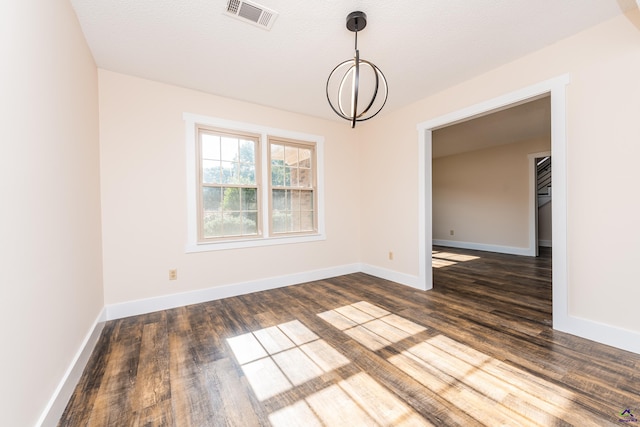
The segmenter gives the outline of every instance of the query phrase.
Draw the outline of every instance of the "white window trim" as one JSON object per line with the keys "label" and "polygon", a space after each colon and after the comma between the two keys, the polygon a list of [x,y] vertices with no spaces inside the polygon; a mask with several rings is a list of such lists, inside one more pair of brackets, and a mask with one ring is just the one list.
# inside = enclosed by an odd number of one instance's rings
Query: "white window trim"
{"label": "white window trim", "polygon": [[[186,149],[187,241],[185,251],[189,253],[298,243],[326,240],[324,214],[324,137],[315,135],[291,131],[184,112],[183,117],[186,127],[185,141]],[[261,138],[260,150],[263,163],[267,160],[268,136],[312,142],[316,143],[317,191],[317,233],[304,235],[278,236],[269,236],[270,229],[268,205],[269,195],[269,169],[264,163],[260,169],[261,173],[260,198],[262,205],[261,211],[262,219],[262,236],[235,240],[227,240],[216,242],[198,242],[198,207],[197,199],[198,189],[197,166],[197,144],[196,125],[202,125],[237,131],[259,134]]]}

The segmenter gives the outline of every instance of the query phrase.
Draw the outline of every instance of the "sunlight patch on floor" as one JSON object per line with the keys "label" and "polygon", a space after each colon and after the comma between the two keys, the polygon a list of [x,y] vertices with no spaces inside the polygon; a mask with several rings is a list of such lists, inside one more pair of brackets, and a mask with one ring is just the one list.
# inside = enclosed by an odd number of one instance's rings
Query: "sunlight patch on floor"
{"label": "sunlight patch on floor", "polygon": [[261,401],[268,399],[340,367],[348,364],[349,360],[297,320],[226,339],[233,352],[257,398]]}
{"label": "sunlight patch on floor", "polygon": [[297,402],[271,414],[268,419],[274,427],[286,427],[294,425],[324,426],[428,426],[432,426],[409,406],[396,396],[365,373],[361,372],[335,384],[314,393],[302,401]]}
{"label": "sunlight patch on floor", "polygon": [[[348,365],[351,361],[299,321],[295,320],[226,339],[256,397],[263,402],[270,400],[267,407],[276,407],[269,415],[269,421],[275,427],[286,427],[294,425],[317,426],[368,425],[375,426],[432,426],[401,399],[362,370],[337,382],[318,378]],[[362,327],[351,319],[362,321],[370,329],[362,328],[371,334],[381,337],[374,332],[387,334],[398,340],[411,334],[423,331],[423,327],[366,302],[360,302],[333,311],[325,317],[332,319],[346,331]],[[277,408],[287,394],[296,390],[305,397],[283,407]]]}
{"label": "sunlight patch on floor", "polygon": [[465,262],[475,260],[481,257],[476,256],[461,254],[451,253],[449,252],[432,250],[432,266],[435,268],[440,268],[449,266],[454,265],[460,262]]}
{"label": "sunlight patch on floor", "polygon": [[491,425],[553,425],[561,419],[569,423],[576,422],[576,414],[567,410],[572,406],[571,393],[553,384],[442,335],[438,335],[413,346],[388,360],[429,389],[484,424]]}
{"label": "sunlight patch on floor", "polygon": [[376,351],[426,330],[426,328],[365,301],[355,303],[317,314],[319,317],[345,333],[372,351]]}
{"label": "sunlight patch on floor", "polygon": [[[372,351],[391,346],[396,354],[385,359],[426,388],[424,393],[447,401],[457,409],[448,414],[452,420],[473,420],[486,425],[555,425],[559,423],[572,424],[578,420],[582,426],[597,425],[589,421],[587,410],[573,405],[571,392],[511,364],[495,358],[443,335],[437,335],[423,340],[415,335],[427,331],[425,327],[365,301],[361,301],[317,314],[322,319]],[[257,398],[270,408],[269,421],[275,427],[298,425],[321,426],[364,425],[384,425],[403,426],[431,424],[399,397],[367,373],[356,368],[349,359],[299,321],[296,320],[234,337],[227,340]]]}

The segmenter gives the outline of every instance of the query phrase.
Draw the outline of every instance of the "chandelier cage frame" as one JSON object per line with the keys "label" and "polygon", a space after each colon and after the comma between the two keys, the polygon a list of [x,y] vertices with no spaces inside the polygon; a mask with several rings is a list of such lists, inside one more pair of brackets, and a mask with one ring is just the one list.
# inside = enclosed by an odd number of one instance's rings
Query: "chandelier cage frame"
{"label": "chandelier cage frame", "polygon": [[[355,50],[353,59],[346,60],[337,65],[331,72],[327,80],[326,87],[327,99],[332,110],[340,117],[351,122],[351,127],[354,128],[357,122],[368,120],[376,116],[382,109],[386,103],[388,96],[388,84],[386,78],[380,69],[371,62],[360,58],[358,47],[358,32],[365,28],[367,23],[365,12],[357,11],[349,14],[346,20],[347,29],[355,33]],[[361,74],[361,69],[368,70],[373,77],[373,89],[371,99],[363,104],[367,106],[358,112],[358,103],[361,90],[360,84]],[[333,81],[334,87],[339,78],[338,90],[333,99],[329,89]],[[347,94],[350,85],[350,104],[348,110],[344,104],[343,100]],[[383,98],[381,104],[372,109],[380,96]],[[380,89],[384,92],[381,96]]]}

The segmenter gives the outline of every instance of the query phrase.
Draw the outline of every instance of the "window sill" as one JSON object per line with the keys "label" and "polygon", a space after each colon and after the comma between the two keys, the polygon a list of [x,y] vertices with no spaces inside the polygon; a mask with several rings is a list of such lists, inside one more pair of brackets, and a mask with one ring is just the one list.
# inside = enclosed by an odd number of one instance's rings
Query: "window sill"
{"label": "window sill", "polygon": [[326,240],[325,234],[313,234],[311,235],[281,236],[282,237],[263,237],[252,239],[230,240],[212,243],[187,243],[185,250],[186,253],[195,253],[213,251],[256,247],[302,243]]}

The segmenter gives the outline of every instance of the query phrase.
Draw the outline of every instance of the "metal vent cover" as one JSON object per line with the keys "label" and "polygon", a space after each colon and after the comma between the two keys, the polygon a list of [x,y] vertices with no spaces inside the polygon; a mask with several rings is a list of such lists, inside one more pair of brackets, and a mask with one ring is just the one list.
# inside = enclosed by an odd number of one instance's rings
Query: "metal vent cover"
{"label": "metal vent cover", "polygon": [[225,14],[265,29],[270,30],[274,22],[278,15],[278,13],[272,10],[258,4],[244,0],[228,0]]}

